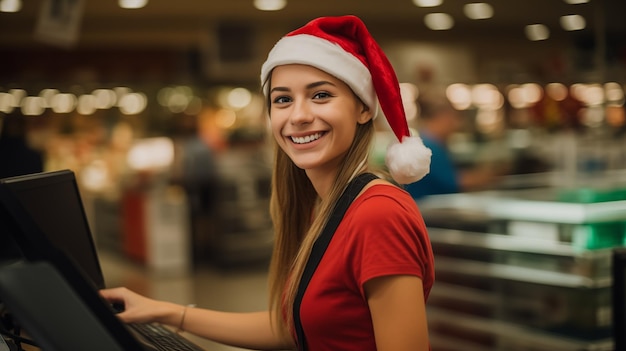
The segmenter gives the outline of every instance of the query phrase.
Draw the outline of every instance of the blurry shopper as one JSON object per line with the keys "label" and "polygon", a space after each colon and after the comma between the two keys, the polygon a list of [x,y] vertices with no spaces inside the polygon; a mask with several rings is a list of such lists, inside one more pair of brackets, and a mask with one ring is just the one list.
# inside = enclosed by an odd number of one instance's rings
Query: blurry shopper
{"label": "blurry shopper", "polygon": [[0,119],[0,178],[43,172],[43,156],[41,152],[28,144],[27,138],[26,117],[19,114],[14,113],[5,115]]}
{"label": "blurry shopper", "polygon": [[432,152],[430,171],[421,181],[406,185],[406,190],[417,200],[429,195],[447,194],[485,189],[496,185],[503,172],[497,171],[490,165],[482,164],[472,168],[461,169],[456,165],[448,148],[449,137],[463,129],[463,116],[450,103],[445,97],[440,98],[424,98],[419,100],[420,113],[419,118],[419,133],[424,143]]}
{"label": "blurry shopper", "polygon": [[[409,130],[401,103],[397,78],[388,60],[360,20],[353,16],[319,18],[282,38],[273,48],[262,68],[261,77],[267,99],[271,128],[276,144],[272,188],[271,212],[276,232],[274,252],[270,270],[270,306],[267,312],[233,313],[185,307],[140,296],[124,288],[102,290],[103,296],[111,301],[125,303],[126,310],[118,316],[126,322],[161,322],[218,342],[249,349],[351,350],[412,351],[429,349],[425,303],[434,280],[433,256],[425,225],[414,201],[407,192],[385,179],[373,175],[374,170],[368,168],[368,159],[378,101],[394,132],[403,141],[392,146],[387,156],[390,173],[396,182],[405,184],[421,178],[427,171],[430,154],[418,137],[408,137]],[[336,230],[325,252],[317,252],[318,239],[338,202],[348,207]],[[305,266],[319,255],[323,257],[312,274]],[[355,200],[339,201],[342,194],[353,194]]]}
{"label": "blurry shopper", "polygon": [[217,193],[219,180],[216,160],[214,152],[206,141],[201,138],[198,129],[196,116],[179,116],[175,121],[174,137],[176,146],[175,151],[174,182],[180,184],[185,191],[188,203],[190,227],[193,239],[194,261],[199,261],[209,250],[211,243],[212,228],[210,223],[214,214],[217,198]]}

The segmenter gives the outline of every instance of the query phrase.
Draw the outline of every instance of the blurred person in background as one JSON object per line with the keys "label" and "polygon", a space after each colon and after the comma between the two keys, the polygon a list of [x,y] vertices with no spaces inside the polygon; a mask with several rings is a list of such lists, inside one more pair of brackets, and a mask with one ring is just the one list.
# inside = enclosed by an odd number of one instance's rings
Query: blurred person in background
{"label": "blurred person in background", "polygon": [[[289,349],[324,351],[356,350],[361,351],[424,351],[430,349],[425,304],[434,281],[433,255],[425,225],[415,202],[408,193],[393,183],[406,184],[421,178],[427,172],[430,154],[418,137],[410,137],[396,76],[387,58],[359,19],[353,16],[319,18],[283,37],[270,52],[261,70],[261,79],[267,100],[271,129],[276,143],[272,187],[271,211],[275,232],[274,250],[270,270],[270,303],[267,312],[233,313],[187,307],[141,296],[124,288],[107,289],[100,292],[107,300],[125,304],[125,311],[118,316],[126,322],[160,322],[218,342],[241,348],[272,350]],[[389,181],[368,166],[368,156],[374,132],[373,120],[377,112],[377,100],[400,143],[393,144],[387,156],[387,164],[394,182]],[[344,191],[355,196],[335,231],[325,251],[317,252],[313,248]],[[307,274],[307,261],[319,254],[321,259],[311,275]]]}
{"label": "blurred person in background", "polygon": [[193,258],[195,262],[200,262],[209,251],[210,241],[214,231],[210,224],[214,214],[219,186],[218,167],[215,154],[208,143],[199,134],[197,116],[181,115],[175,119],[172,133],[175,144],[175,160],[173,170],[173,182],[180,185],[185,191],[189,210],[189,222],[194,244],[193,249]]}
{"label": "blurred person in background", "polygon": [[44,163],[42,152],[32,147],[28,144],[27,133],[27,124],[24,116],[16,113],[12,113],[3,116],[0,120],[0,178],[3,178],[28,174],[42,172]]}
{"label": "blurred person in background", "polygon": [[423,96],[418,99],[419,109],[419,133],[425,144],[432,152],[430,171],[422,180],[409,184],[404,188],[416,199],[421,199],[429,195],[446,194],[482,190],[496,186],[505,171],[499,170],[488,164],[479,164],[474,167],[460,169],[455,162],[448,147],[448,143],[452,135],[462,130],[464,125],[463,116],[444,96],[438,97]]}

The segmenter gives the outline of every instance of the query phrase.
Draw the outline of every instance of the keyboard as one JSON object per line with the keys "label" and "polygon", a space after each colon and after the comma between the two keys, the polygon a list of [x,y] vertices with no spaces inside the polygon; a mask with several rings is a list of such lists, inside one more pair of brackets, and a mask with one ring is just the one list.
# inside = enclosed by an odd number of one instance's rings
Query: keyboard
{"label": "keyboard", "polygon": [[129,324],[128,326],[147,341],[154,349],[161,351],[205,351],[187,339],[167,328],[159,324],[153,323],[147,323],[145,324]]}

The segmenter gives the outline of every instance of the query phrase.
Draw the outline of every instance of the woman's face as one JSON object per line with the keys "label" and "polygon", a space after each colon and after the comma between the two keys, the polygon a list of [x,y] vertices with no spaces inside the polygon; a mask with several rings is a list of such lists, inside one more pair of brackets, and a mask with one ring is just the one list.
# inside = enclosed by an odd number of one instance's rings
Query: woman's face
{"label": "woman's face", "polygon": [[317,170],[325,172],[334,172],[338,168],[343,157],[351,145],[356,132],[357,123],[366,123],[373,116],[368,108],[358,99],[347,85],[337,78],[311,66],[294,64],[275,67],[272,73],[269,90],[270,116],[272,132],[279,145],[297,166],[308,171]]}

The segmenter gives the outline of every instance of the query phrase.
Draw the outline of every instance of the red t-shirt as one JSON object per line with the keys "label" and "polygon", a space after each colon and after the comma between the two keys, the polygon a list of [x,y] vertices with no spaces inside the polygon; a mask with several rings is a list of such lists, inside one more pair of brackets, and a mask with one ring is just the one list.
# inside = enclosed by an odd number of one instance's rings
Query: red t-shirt
{"label": "red t-shirt", "polygon": [[390,275],[413,275],[422,278],[426,300],[434,281],[434,264],[432,251],[425,224],[415,202],[407,192],[394,186],[379,184],[369,188],[352,203],[338,227],[304,294],[300,312],[309,350],[314,351],[338,351],[348,350],[363,351],[376,350],[372,321],[363,287],[365,282],[373,278]]}

